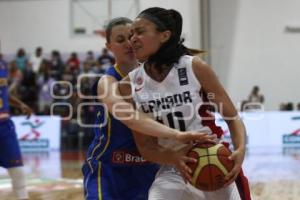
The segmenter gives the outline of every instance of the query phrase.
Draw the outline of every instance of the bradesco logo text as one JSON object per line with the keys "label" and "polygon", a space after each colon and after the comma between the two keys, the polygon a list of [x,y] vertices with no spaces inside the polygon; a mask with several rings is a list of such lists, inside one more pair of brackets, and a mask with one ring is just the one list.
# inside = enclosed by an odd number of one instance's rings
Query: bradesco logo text
{"label": "bradesco logo text", "polygon": [[119,151],[115,151],[114,153],[113,151],[112,161],[113,163],[118,164],[128,164],[139,165],[148,163],[148,161],[144,159],[141,155],[135,152]]}
{"label": "bradesco logo text", "polygon": [[[300,144],[300,128],[298,129],[297,129],[288,134],[284,134],[283,137],[283,144]],[[300,120],[300,116],[296,116],[298,117],[292,117],[291,119],[292,121],[299,120]]]}

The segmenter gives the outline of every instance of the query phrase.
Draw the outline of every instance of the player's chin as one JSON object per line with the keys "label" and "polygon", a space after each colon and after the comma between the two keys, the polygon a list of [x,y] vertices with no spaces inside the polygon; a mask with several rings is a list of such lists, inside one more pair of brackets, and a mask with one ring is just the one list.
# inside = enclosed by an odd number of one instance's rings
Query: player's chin
{"label": "player's chin", "polygon": [[125,55],[126,56],[128,60],[134,60],[135,58],[135,54],[132,52],[126,52]]}

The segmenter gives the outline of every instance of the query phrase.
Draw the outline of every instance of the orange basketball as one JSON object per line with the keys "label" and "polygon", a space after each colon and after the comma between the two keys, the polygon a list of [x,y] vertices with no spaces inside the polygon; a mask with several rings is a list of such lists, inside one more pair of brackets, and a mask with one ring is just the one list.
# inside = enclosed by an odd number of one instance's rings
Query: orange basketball
{"label": "orange basketball", "polygon": [[224,178],[231,170],[234,166],[234,162],[227,157],[231,154],[230,150],[221,144],[198,144],[190,150],[187,155],[198,160],[198,163],[188,163],[188,166],[193,170],[192,177],[192,185],[201,190],[206,191],[214,191],[219,189],[223,187],[225,183]]}

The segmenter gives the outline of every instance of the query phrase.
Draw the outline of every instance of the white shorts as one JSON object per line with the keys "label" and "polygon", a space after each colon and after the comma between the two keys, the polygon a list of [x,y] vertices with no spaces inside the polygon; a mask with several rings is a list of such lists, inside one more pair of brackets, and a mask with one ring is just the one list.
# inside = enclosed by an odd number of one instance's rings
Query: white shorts
{"label": "white shorts", "polygon": [[149,196],[148,200],[241,200],[237,187],[235,183],[230,184],[228,187],[217,190],[218,191],[208,192],[200,191],[190,184],[186,184],[180,174],[176,171],[174,167],[170,166],[162,166],[158,172],[154,181],[149,191]]}

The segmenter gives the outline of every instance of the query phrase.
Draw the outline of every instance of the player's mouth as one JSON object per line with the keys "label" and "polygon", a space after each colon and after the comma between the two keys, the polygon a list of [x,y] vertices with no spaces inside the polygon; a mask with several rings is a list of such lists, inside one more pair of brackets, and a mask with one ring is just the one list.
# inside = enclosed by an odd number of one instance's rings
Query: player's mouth
{"label": "player's mouth", "polygon": [[130,50],[125,51],[125,54],[132,55],[130,54],[134,54],[134,52],[132,48],[128,49]]}
{"label": "player's mouth", "polygon": [[141,49],[141,47],[139,46],[133,46],[133,52],[135,53]]}

